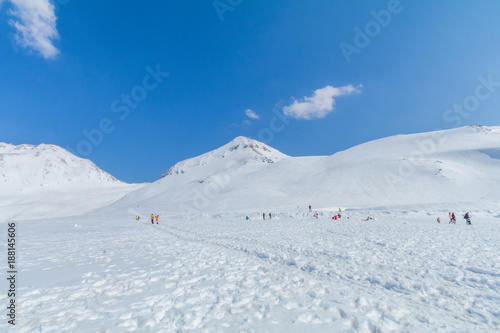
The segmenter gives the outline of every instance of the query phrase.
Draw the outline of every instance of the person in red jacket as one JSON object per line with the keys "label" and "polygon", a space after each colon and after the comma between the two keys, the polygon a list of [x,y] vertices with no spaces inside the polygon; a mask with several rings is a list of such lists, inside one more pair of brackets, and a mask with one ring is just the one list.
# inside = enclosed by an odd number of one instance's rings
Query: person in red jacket
{"label": "person in red jacket", "polygon": [[159,216],[160,215],[157,215],[155,216],[156,222],[158,225]]}

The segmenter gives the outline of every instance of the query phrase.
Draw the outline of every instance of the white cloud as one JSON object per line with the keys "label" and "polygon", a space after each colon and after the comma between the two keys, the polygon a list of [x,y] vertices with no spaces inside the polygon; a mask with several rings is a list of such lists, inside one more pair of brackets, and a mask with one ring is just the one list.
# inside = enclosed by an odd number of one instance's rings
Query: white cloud
{"label": "white cloud", "polygon": [[246,109],[248,110],[245,110],[245,113],[249,118],[254,119],[259,119],[259,117],[255,112],[250,109]]}
{"label": "white cloud", "polygon": [[38,52],[46,59],[55,57],[59,51],[53,44],[54,40],[59,38],[59,34],[56,28],[56,22],[57,18],[55,14],[55,6],[48,0],[9,0],[15,7],[8,12],[13,18],[9,20],[10,25],[16,29],[15,38],[17,44],[22,47],[32,49]]}
{"label": "white cloud", "polygon": [[355,93],[357,94],[361,92],[361,84],[356,87],[349,85],[341,87],[335,87],[329,86],[315,90],[312,97],[305,97],[301,100],[295,100],[293,104],[284,107],[283,110],[285,115],[292,116],[298,119],[304,119],[308,120],[318,118],[324,118],[328,113],[332,112],[335,104],[335,98],[338,97]]}

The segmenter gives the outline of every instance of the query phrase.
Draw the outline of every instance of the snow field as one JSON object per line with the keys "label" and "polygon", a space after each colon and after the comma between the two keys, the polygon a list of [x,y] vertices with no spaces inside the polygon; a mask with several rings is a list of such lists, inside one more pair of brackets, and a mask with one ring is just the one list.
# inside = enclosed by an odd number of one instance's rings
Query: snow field
{"label": "snow field", "polygon": [[[242,332],[428,332],[494,332],[500,330],[500,239],[498,218],[473,217],[473,226],[466,226],[459,218],[458,225],[438,224],[425,215],[399,213],[406,219],[395,218],[380,211],[366,212],[344,212],[340,221],[325,218],[313,219],[308,213],[302,218],[289,218],[290,213],[278,213],[273,220],[222,218],[170,219],[160,216],[160,225],[151,225],[147,218],[138,223],[133,216],[90,215],[61,219],[18,222],[19,263],[18,332],[86,332],[159,331]],[[360,221],[368,213],[376,220]],[[0,332],[8,329],[5,321],[0,323]]]}

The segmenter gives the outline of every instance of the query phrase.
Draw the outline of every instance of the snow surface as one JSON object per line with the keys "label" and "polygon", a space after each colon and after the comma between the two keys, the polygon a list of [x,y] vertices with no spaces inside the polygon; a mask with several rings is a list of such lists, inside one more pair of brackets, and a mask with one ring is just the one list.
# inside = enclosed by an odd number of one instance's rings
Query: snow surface
{"label": "snow surface", "polygon": [[[17,326],[13,330],[4,318],[0,323],[0,332],[305,332],[499,332],[500,324],[500,127],[472,127],[437,132],[397,136],[373,141],[330,156],[310,157],[289,157],[257,141],[241,137],[212,152],[175,164],[154,184],[124,184],[89,162],[78,158],[59,147],[0,144],[0,220],[17,222]],[[446,223],[450,210],[459,217],[456,225]],[[160,224],[152,225],[147,218],[151,213],[160,215]],[[464,225],[463,213],[470,211],[473,225]],[[341,207],[342,218],[336,221],[331,218]],[[263,220],[262,213],[272,213],[274,218]],[[2,260],[0,270],[7,272],[6,260]],[[8,302],[6,292],[0,294],[1,302]],[[5,292],[8,280],[2,279]]]}
{"label": "snow surface", "polygon": [[88,160],[79,158],[64,149],[54,145],[43,144],[36,146],[26,144],[17,146],[0,142],[0,221],[19,219],[78,215],[109,204],[119,199],[129,192],[144,186],[140,184],[126,184],[100,169],[95,164]]}
{"label": "snow surface", "polygon": [[[247,212],[266,210],[287,210],[313,203],[316,207],[325,208],[342,206],[366,208],[378,206],[441,204],[481,205],[485,198],[496,204],[500,205],[500,160],[497,155],[500,150],[500,127],[469,126],[457,129],[409,135],[400,135],[369,142],[329,156],[309,157],[288,157],[271,148],[256,152],[252,149],[240,149],[244,146],[240,141],[249,139],[240,137],[231,143],[207,154],[180,163],[171,168],[161,179],[128,195],[112,206],[122,209],[137,206],[187,214],[234,211]],[[262,163],[264,158],[275,163]],[[264,145],[256,141],[252,141],[254,145]],[[237,150],[230,149],[239,146]]]}
{"label": "snow surface", "polygon": [[[160,225],[153,225],[144,217],[139,223],[129,214],[93,214],[68,218],[18,222],[19,267],[17,332],[306,332],[498,332],[500,328],[500,216],[494,217],[492,212],[473,215],[473,225],[467,226],[460,217],[456,225],[447,224],[444,211],[441,225],[435,222],[436,217],[416,208],[412,211],[346,210],[339,221],[330,219],[331,212],[322,212],[317,220],[305,211],[275,212],[273,219],[262,220],[262,216],[246,221],[241,217],[177,219],[160,215]],[[0,322],[0,331],[10,331],[5,319]],[[1,302],[7,302],[6,293],[0,293]],[[362,222],[369,215],[374,219]]]}

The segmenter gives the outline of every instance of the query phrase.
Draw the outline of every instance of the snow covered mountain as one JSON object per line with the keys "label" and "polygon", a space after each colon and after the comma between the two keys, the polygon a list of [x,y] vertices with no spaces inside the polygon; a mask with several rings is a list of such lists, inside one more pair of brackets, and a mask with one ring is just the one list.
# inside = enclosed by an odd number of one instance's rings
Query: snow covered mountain
{"label": "snow covered mountain", "polygon": [[327,209],[335,207],[370,207],[404,205],[446,205],[450,203],[464,205],[471,203],[488,205],[500,203],[500,127],[470,126],[456,129],[409,135],[399,135],[369,142],[329,156],[309,157],[289,157],[264,144],[247,138],[239,137],[225,146],[203,155],[178,163],[167,171],[160,180],[129,194],[114,204],[116,208],[138,207],[157,212],[198,213],[218,213],[232,211],[250,212],[297,209],[311,204],[319,209]]}
{"label": "snow covered mountain", "polygon": [[452,206],[484,208],[500,207],[500,127],[470,126],[456,129],[417,134],[395,136],[369,142],[329,156],[303,157],[290,157],[260,142],[243,137],[238,137],[226,145],[205,154],[178,163],[166,171],[158,181],[150,184],[125,184],[98,168],[90,161],[78,158],[60,147],[44,144],[37,146],[0,144],[0,220],[74,215],[106,207],[140,215],[154,213],[191,215],[233,212],[248,213],[257,212],[302,210],[310,204],[317,210],[339,207],[362,208],[405,206],[400,210],[412,209],[406,207],[415,205],[448,208]]}
{"label": "snow covered mountain", "polygon": [[241,136],[236,138],[229,143],[215,150],[209,152],[200,156],[182,161],[176,164],[161,176],[162,178],[173,175],[181,175],[192,171],[195,173],[210,173],[219,172],[235,166],[241,167],[250,165],[258,168],[266,164],[271,164],[288,157],[280,152],[260,142]]}
{"label": "snow covered mountain", "polygon": [[[139,190],[127,195],[113,206],[121,209],[139,206],[141,209],[147,207],[155,208],[160,207],[177,212],[181,210],[195,211],[208,210],[210,202],[205,199],[218,197],[221,192],[230,193],[234,188],[230,185],[245,186],[239,182],[232,182],[236,179],[245,180],[251,180],[255,173],[271,170],[272,166],[284,160],[290,159],[290,157],[263,143],[244,137],[239,136],[224,146],[199,156],[179,162],[163,174],[161,179]],[[234,197],[233,200],[248,201],[245,197]],[[132,214],[140,214],[141,210],[132,210]],[[225,195],[218,200],[225,201]],[[191,207],[194,201],[196,208]]]}
{"label": "snow covered mountain", "polygon": [[79,158],[64,149],[54,145],[41,144],[37,146],[25,144],[17,146],[0,142],[0,220],[65,216],[83,213],[108,204],[122,197],[127,193],[143,186],[126,184],[100,169],[91,161]]}
{"label": "snow covered mountain", "polygon": [[[217,150],[177,164],[160,180],[135,191],[112,205],[88,214],[15,223],[21,245],[22,284],[16,291],[16,304],[23,304],[15,329],[5,320],[0,322],[0,332],[85,332],[89,331],[196,332],[499,332],[500,266],[500,206],[499,202],[500,168],[500,128],[468,127],[454,130],[392,137],[367,143],[330,156],[318,157],[288,157],[260,143],[242,137]],[[78,206],[81,202],[66,186],[85,180],[97,184],[116,184],[105,174],[97,175],[86,161],[66,161],[72,167],[81,162],[81,169],[69,170],[59,159],[61,151],[56,147],[54,169],[41,162],[39,168],[29,167],[24,175],[34,174],[30,188],[44,177],[36,171],[48,169],[52,187],[59,187],[69,198],[68,205]],[[331,206],[337,204],[349,208],[366,205],[358,209],[346,209],[339,220],[331,220]],[[7,176],[19,173],[12,160],[21,158],[7,153],[2,163],[9,165]],[[160,214],[159,224],[152,225],[147,219],[135,220],[136,211],[138,215]],[[449,205],[457,205],[457,224],[447,224]],[[44,153],[35,159],[29,149],[21,159],[31,164],[48,158]],[[473,225],[466,225],[460,215],[471,210]],[[306,212],[308,203],[320,212],[318,219]],[[48,204],[39,196],[30,208]],[[273,212],[272,220],[262,220],[262,211]],[[5,281],[6,291],[13,282],[10,277]],[[392,207],[373,207],[384,204]]]}

